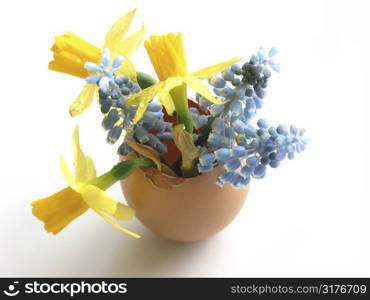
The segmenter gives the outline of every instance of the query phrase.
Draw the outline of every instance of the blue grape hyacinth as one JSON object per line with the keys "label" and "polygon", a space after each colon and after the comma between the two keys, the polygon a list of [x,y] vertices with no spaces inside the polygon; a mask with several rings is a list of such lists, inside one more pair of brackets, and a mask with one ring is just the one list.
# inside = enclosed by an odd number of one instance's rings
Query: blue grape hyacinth
{"label": "blue grape hyacinth", "polygon": [[[220,136],[217,143],[209,144],[208,151],[203,153],[199,160],[198,167],[199,172],[204,173],[211,171],[217,165],[225,167],[223,172],[218,176],[217,183],[222,186],[227,182],[231,183],[234,187],[238,187],[246,185],[250,182],[251,178],[261,179],[265,177],[268,166],[276,169],[284,158],[293,159],[296,153],[302,152],[306,148],[308,140],[304,136],[304,130],[298,129],[294,126],[279,125],[278,127],[269,127],[264,119],[259,119],[257,127],[250,127],[242,134],[243,140],[237,134],[231,142],[224,142],[228,140],[224,133],[219,133],[219,126],[215,131],[211,131],[210,136],[213,142],[212,134]],[[224,124],[225,128],[232,128]]]}
{"label": "blue grape hyacinth", "polygon": [[203,133],[206,137],[206,146],[202,148],[202,152],[198,164],[198,172],[203,173],[211,171],[217,166],[222,166],[224,170],[218,175],[217,182],[221,187],[226,183],[230,183],[234,187],[241,187],[249,184],[251,178],[261,179],[266,176],[267,167],[277,168],[285,158],[293,159],[295,154],[305,150],[308,140],[304,136],[304,130],[282,124],[277,127],[270,126],[266,119],[259,119],[256,126],[252,125],[251,121],[263,104],[268,83],[273,71],[279,72],[280,68],[273,57],[278,53],[274,47],[267,53],[261,48],[250,60],[241,66],[236,64],[225,70],[221,74],[212,76],[208,81],[213,88],[214,94],[222,100],[223,105],[214,105],[198,94],[196,98],[201,109],[206,113],[209,120],[208,131],[204,129]]}
{"label": "blue grape hyacinth", "polygon": [[[126,101],[131,95],[141,91],[139,84],[130,81],[128,77],[117,77],[116,73],[120,68],[123,61],[121,56],[116,56],[111,64],[110,51],[104,48],[101,60],[103,61],[99,65],[89,62],[84,65],[86,69],[95,73],[86,78],[87,83],[98,84],[99,104],[101,112],[104,116],[102,123],[102,127],[108,132],[106,141],[111,144],[115,143],[121,136],[123,131],[133,132],[134,138],[140,143],[149,145],[161,153],[167,152],[167,146],[160,140],[167,140],[172,138],[171,130],[172,124],[163,120],[162,106],[158,101],[154,99],[149,103],[146,111],[142,119],[134,125],[133,120],[138,106],[130,106],[126,105]],[[119,155],[126,155],[133,151],[124,141],[118,148]]]}

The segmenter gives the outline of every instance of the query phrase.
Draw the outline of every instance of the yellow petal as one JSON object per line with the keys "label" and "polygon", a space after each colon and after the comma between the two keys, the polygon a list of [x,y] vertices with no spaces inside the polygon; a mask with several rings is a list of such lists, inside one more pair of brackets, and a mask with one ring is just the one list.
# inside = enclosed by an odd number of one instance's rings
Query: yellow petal
{"label": "yellow petal", "polygon": [[87,109],[90,105],[94,97],[95,92],[97,88],[96,84],[86,84],[76,99],[71,103],[70,108],[70,114],[73,118],[74,117],[80,114]]}
{"label": "yellow petal", "polygon": [[221,105],[224,103],[220,100],[212,96],[212,95],[206,86],[200,80],[196,78],[191,75],[187,76],[186,76],[183,78],[184,82],[198,93],[210,101],[216,104]]}
{"label": "yellow petal", "polygon": [[75,164],[75,180],[79,182],[88,181],[96,177],[96,170],[93,162],[92,159],[84,154],[81,148],[79,140],[79,128],[77,124],[76,126],[73,135],[73,144]]}
{"label": "yellow petal", "polygon": [[172,89],[176,87],[181,85],[183,83],[180,77],[170,77],[164,81],[161,87],[158,91],[158,99],[160,103],[164,106],[166,110],[169,115],[172,115],[173,113],[176,109],[172,98],[170,94],[169,94]]}
{"label": "yellow petal", "polygon": [[136,12],[136,8],[118,19],[112,26],[111,28],[106,35],[105,39],[104,48],[106,48],[113,49],[118,42],[125,36],[128,31],[132,21]]}
{"label": "yellow petal", "polygon": [[148,104],[157,94],[161,96],[160,97],[161,102],[168,110],[173,112],[174,108],[174,105],[171,97],[166,96],[173,88],[182,84],[182,77],[171,77],[164,81],[159,82],[151,86],[132,96],[126,101],[127,105],[138,105],[138,109],[134,118],[133,122],[135,123],[141,119],[143,114],[146,110]]}
{"label": "yellow petal", "polygon": [[174,88],[181,85],[183,83],[182,81],[182,77],[171,77],[163,81],[163,83],[160,90],[159,89],[159,93],[168,93]]}
{"label": "yellow petal", "polygon": [[159,82],[143,90],[138,93],[134,94],[127,99],[126,102],[127,105],[137,105],[143,101],[143,99],[149,98],[156,95],[162,84],[163,83]]}
{"label": "yellow petal", "polygon": [[124,58],[124,60],[118,72],[116,73],[117,77],[121,77],[126,76],[132,81],[135,82],[137,82],[137,74],[134,66],[128,57],[121,54]]}
{"label": "yellow petal", "polygon": [[94,211],[100,216],[107,222],[119,230],[135,238],[140,238],[141,236],[126,229],[122,227],[118,224],[112,220],[107,216],[97,210]]}
{"label": "yellow petal", "polygon": [[154,98],[161,87],[163,85],[162,82],[160,82],[156,84],[151,86],[132,96],[126,101],[127,105],[138,105],[138,108],[134,117],[133,122],[134,123],[138,122],[142,117],[145,112],[149,102]]}
{"label": "yellow petal", "polygon": [[115,219],[123,221],[127,221],[132,219],[135,215],[135,210],[132,208],[119,202],[118,201],[116,212],[112,215]]}
{"label": "yellow petal", "polygon": [[158,96],[158,101],[165,107],[167,114],[171,116],[176,109],[171,96],[169,93],[159,93]]}
{"label": "yellow petal", "polygon": [[216,64],[206,67],[191,74],[191,76],[194,76],[200,79],[206,79],[210,77],[214,74],[220,72],[224,70],[230,66],[234,64],[240,60],[240,58],[234,58],[224,62]]}
{"label": "yellow petal", "polygon": [[119,53],[120,55],[124,55],[128,57],[132,55],[137,49],[140,45],[143,39],[145,32],[145,25],[143,24],[140,30],[132,34],[123,40],[120,41],[113,47],[112,51]]}
{"label": "yellow petal", "polygon": [[44,227],[46,231],[56,234],[66,227],[72,221],[88,210],[88,206],[83,200],[80,194],[75,192],[72,188],[68,187],[48,197],[38,200],[31,203],[33,215],[43,222],[45,223]]}
{"label": "yellow petal", "polygon": [[106,213],[112,215],[116,212],[117,208],[117,201],[110,196],[109,194],[102,190],[97,187],[90,184],[82,183],[77,183],[79,191],[87,205],[94,209],[105,212]]}
{"label": "yellow petal", "polygon": [[79,192],[79,189],[77,184],[71,172],[68,167],[66,162],[63,156],[60,156],[60,168],[65,179],[70,187],[77,192]]}

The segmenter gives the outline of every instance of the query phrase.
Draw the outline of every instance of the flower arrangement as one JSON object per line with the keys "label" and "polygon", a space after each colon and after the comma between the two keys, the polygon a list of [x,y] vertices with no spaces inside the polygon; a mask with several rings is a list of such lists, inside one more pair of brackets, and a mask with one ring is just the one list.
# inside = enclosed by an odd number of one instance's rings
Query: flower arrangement
{"label": "flower arrangement", "polygon": [[[75,161],[73,175],[62,156],[59,164],[69,186],[49,197],[32,202],[32,213],[44,223],[46,231],[57,234],[71,222],[90,208],[111,225],[135,238],[140,236],[122,227],[116,222],[130,220],[135,216],[135,209],[112,198],[106,191],[110,186],[130,176],[139,168],[158,189],[172,189],[188,179],[210,172],[217,172],[216,183],[222,189],[226,184],[238,189],[248,186],[252,178],[264,179],[268,166],[276,169],[285,158],[293,159],[296,154],[306,149],[307,141],[303,129],[286,125],[272,126],[264,119],[259,119],[255,126],[252,121],[258,110],[262,108],[268,83],[273,72],[279,72],[279,65],[275,59],[277,51],[274,47],[266,53],[262,48],[245,63],[239,64],[239,59],[235,58],[192,72],[188,72],[181,34],[170,34],[151,37],[143,43],[157,75],[157,79],[143,72],[137,72],[129,57],[141,45],[145,32],[145,27],[126,37],[135,13],[134,9],[117,20],[107,34],[102,47],[97,47],[70,32],[56,37],[52,49],[55,59],[49,63],[49,69],[82,78],[86,81],[80,93],[70,106],[70,115],[74,117],[84,112],[97,97],[102,116],[101,126],[107,131],[106,143],[118,145],[118,154],[124,158],[109,171],[98,176],[92,159],[84,154],[79,144],[79,127],[75,128],[73,135],[73,146]],[[195,99],[189,99],[188,88],[195,91]]]}

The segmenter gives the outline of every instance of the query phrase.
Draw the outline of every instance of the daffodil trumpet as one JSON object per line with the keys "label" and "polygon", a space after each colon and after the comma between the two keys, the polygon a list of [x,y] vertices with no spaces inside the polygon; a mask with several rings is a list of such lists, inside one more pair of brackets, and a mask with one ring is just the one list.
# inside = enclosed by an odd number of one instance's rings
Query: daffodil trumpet
{"label": "daffodil trumpet", "polygon": [[136,238],[141,236],[122,227],[112,219],[123,221],[131,220],[135,215],[134,209],[115,200],[111,196],[104,191],[118,181],[127,177],[137,168],[148,168],[154,166],[153,162],[149,158],[139,157],[123,161],[114,166],[109,172],[97,177],[95,167],[92,159],[84,154],[79,143],[79,132],[77,126],[73,135],[73,139],[75,162],[75,173],[73,176],[62,156],[60,160],[60,167],[69,186],[56,193],[48,197],[38,200],[32,202],[32,213],[40,220],[45,223],[44,227],[46,231],[56,234],[63,230],[68,224],[91,208],[107,222],[116,228],[129,235]]}

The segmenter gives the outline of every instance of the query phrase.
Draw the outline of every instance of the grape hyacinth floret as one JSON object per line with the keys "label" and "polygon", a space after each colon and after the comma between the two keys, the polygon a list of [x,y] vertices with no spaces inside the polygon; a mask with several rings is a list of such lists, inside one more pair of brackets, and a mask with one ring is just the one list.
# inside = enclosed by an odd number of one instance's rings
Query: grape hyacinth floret
{"label": "grape hyacinth floret", "polygon": [[[116,74],[119,70],[122,64],[123,60],[122,56],[116,56],[111,64],[110,53],[108,49],[104,49],[101,58],[102,63],[98,65],[91,62],[85,63],[85,68],[89,71],[96,72],[86,78],[87,83],[96,84],[100,87],[98,91],[99,97],[99,104],[101,112],[104,116],[102,123],[102,127],[108,131],[106,142],[113,144],[120,138],[123,130],[133,133],[134,138],[140,143],[149,145],[161,153],[167,152],[167,147],[160,139],[167,140],[172,138],[171,131],[172,127],[172,123],[166,122],[163,119],[162,105],[156,100],[152,100],[149,104],[143,118],[134,125],[133,120],[137,110],[137,106],[127,106],[126,101],[131,95],[141,91],[139,84],[130,81],[128,77],[117,77]],[[124,141],[118,148],[119,155],[126,155],[133,151]]]}

